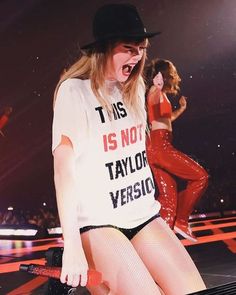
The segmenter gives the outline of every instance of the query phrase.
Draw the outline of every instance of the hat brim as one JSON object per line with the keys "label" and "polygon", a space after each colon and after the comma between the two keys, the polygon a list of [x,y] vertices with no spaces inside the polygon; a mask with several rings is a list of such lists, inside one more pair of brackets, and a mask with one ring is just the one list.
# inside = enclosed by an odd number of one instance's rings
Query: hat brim
{"label": "hat brim", "polygon": [[146,33],[139,34],[141,33],[135,34],[120,34],[107,36],[90,43],[87,44],[81,47],[82,50],[90,49],[95,48],[99,43],[112,39],[121,38],[138,38],[151,38],[157,35],[161,34],[161,32],[146,32]]}

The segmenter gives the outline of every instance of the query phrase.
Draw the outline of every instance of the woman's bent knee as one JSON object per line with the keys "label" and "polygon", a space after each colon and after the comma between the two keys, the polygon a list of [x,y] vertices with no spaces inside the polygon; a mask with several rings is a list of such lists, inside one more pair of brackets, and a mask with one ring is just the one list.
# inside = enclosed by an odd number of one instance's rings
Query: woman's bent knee
{"label": "woman's bent knee", "polygon": [[209,175],[203,168],[203,171],[201,175],[199,180],[201,181],[202,185],[202,187],[206,188],[208,185],[209,179]]}

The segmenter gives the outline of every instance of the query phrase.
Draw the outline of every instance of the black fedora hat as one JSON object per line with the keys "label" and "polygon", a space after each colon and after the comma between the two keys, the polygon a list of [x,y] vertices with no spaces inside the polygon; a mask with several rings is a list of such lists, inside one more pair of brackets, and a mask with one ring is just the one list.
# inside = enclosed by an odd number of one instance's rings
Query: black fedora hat
{"label": "black fedora hat", "polygon": [[93,31],[94,41],[81,47],[81,49],[89,49],[93,48],[100,43],[107,40],[115,38],[150,38],[156,35],[160,34],[160,32],[147,32],[135,6],[128,4],[108,4],[99,8],[96,13],[94,17],[93,24]]}

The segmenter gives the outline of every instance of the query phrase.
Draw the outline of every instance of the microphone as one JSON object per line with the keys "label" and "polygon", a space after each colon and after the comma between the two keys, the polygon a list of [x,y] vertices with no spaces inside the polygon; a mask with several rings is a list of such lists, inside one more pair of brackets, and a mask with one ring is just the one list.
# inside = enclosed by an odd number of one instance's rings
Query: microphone
{"label": "microphone", "polygon": [[[19,270],[27,272],[33,274],[56,279],[60,279],[61,269],[61,267],[57,267],[47,266],[36,264],[20,264]],[[102,274],[99,272],[93,269],[89,269],[87,274],[88,276],[87,284],[86,285],[87,287],[96,286],[102,283]]]}

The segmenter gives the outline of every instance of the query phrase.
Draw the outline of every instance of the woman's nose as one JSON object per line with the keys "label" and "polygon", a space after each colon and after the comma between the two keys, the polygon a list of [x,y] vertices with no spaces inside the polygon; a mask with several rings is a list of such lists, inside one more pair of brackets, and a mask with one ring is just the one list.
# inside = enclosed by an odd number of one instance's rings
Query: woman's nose
{"label": "woman's nose", "polygon": [[143,54],[143,50],[141,49],[136,49],[135,51],[134,49],[133,58],[135,58],[136,62],[137,61],[141,60]]}

